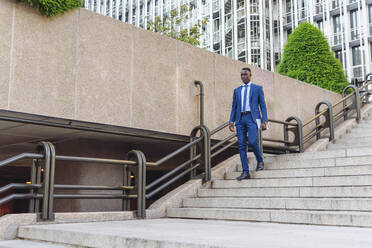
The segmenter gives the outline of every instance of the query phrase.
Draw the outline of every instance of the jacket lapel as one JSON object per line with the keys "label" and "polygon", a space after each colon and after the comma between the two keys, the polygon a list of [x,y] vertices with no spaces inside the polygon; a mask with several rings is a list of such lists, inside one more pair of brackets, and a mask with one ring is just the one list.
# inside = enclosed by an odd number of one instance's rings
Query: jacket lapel
{"label": "jacket lapel", "polygon": [[[254,89],[255,91],[255,86],[252,82],[250,89],[249,99],[250,105],[251,107],[252,105],[252,96]],[[252,107],[251,108],[252,110]]]}
{"label": "jacket lapel", "polygon": [[239,86],[241,87],[238,87],[237,91],[239,91],[237,93],[238,97],[237,101],[238,107],[239,112],[241,109],[241,97],[242,99],[241,93],[242,89],[240,88],[243,86]]}

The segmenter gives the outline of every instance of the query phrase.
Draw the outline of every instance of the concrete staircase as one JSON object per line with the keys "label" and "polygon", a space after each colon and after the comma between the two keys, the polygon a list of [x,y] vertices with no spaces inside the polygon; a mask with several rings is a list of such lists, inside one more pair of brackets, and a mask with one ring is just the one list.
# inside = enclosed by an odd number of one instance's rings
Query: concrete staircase
{"label": "concrete staircase", "polygon": [[[325,151],[265,157],[265,171],[252,172],[252,179],[239,182],[234,179],[241,173],[240,165],[236,165],[236,171],[225,174],[224,180],[214,180],[209,188],[199,189],[197,198],[184,199],[182,208],[170,208],[167,212],[169,218],[149,220],[136,220],[66,224],[53,224],[21,226],[18,231],[18,240],[0,241],[0,248],[32,248],[95,247],[103,248],[118,247],[131,247],[135,248],[150,247],[214,248],[247,247],[247,234],[250,247],[278,247],[295,248],[301,243],[301,247],[339,248],[354,247],[372,247],[372,229],[354,227],[372,227],[372,120],[365,120],[333,144]],[[288,225],[275,223],[308,224],[314,225]],[[272,222],[270,223],[251,223],[253,222]],[[341,228],[333,226],[350,226]],[[238,222],[228,220],[243,220]]]}
{"label": "concrete staircase", "polygon": [[253,179],[240,181],[234,180],[240,174],[241,167],[237,164],[237,171],[225,174],[225,180],[213,180],[211,188],[199,189],[197,198],[184,199],[182,208],[172,208],[167,210],[168,217],[175,218],[209,219],[228,220],[238,220],[264,222],[287,223],[325,225],[365,227],[372,227],[372,120],[365,120],[358,125],[349,133],[345,134],[343,138],[330,145],[327,151],[311,152],[300,154],[291,154],[265,158],[265,171],[252,172]]}

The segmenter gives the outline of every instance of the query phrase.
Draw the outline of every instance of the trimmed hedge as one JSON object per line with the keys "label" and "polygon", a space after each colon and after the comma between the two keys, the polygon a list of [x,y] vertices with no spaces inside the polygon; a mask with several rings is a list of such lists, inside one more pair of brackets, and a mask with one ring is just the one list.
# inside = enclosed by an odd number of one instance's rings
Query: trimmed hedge
{"label": "trimmed hedge", "polygon": [[346,78],[340,61],[336,59],[331,51],[326,39],[321,31],[310,23],[301,23],[289,37],[287,43],[284,48],[281,61],[277,68],[278,73],[330,90],[338,93],[342,92],[343,88],[349,84]]}
{"label": "trimmed hedge", "polygon": [[20,2],[26,2],[31,6],[35,8],[40,11],[43,15],[45,15],[49,17],[58,15],[75,8],[82,7],[83,5],[83,0],[17,0]]}

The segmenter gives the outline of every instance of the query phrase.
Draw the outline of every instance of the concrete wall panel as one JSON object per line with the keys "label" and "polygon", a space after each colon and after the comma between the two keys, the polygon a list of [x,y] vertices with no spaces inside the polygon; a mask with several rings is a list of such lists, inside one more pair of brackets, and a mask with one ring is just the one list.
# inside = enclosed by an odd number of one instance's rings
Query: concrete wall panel
{"label": "concrete wall panel", "polygon": [[10,75],[11,63],[11,44],[12,28],[13,10],[15,6],[14,1],[10,0],[4,0],[0,2],[0,28],[1,32],[0,39],[0,88],[2,89],[0,92],[0,108],[7,109],[8,107],[8,96]]}
{"label": "concrete wall panel", "polygon": [[76,106],[76,114],[75,118],[81,120],[126,126],[130,126],[131,101],[130,103],[131,93],[132,26],[123,24],[119,21],[81,9],[80,14],[78,68]]}
{"label": "concrete wall panel", "polygon": [[16,5],[14,29],[14,41],[13,56],[14,76],[11,84],[10,97],[10,110],[56,116],[68,118],[73,118],[74,106],[73,107],[74,91],[74,69],[76,58],[76,30],[78,19],[78,11],[70,12],[64,15],[63,18],[49,18],[42,16],[26,5],[18,3]]}
{"label": "concrete wall panel", "polygon": [[197,48],[185,43],[178,42],[178,60],[179,96],[178,121],[179,119],[180,132],[187,134],[191,131],[192,127],[199,125],[200,120],[199,115],[200,102],[199,101],[199,87],[194,86],[194,81],[197,80],[202,81],[204,85],[205,97],[205,107],[204,124],[208,126],[215,126],[215,101],[214,60],[214,54],[204,50]]}
{"label": "concrete wall panel", "polygon": [[135,30],[133,33],[134,37],[133,60],[133,94],[132,107],[133,111],[132,120],[132,126],[140,128],[169,132],[177,132],[176,120],[177,116],[177,67],[176,69],[177,58],[176,41],[161,35],[152,33],[142,30]]}

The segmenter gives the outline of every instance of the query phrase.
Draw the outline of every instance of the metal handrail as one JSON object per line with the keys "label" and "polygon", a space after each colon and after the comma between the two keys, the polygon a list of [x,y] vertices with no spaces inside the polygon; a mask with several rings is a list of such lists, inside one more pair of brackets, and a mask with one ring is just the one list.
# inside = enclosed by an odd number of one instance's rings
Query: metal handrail
{"label": "metal handrail", "polygon": [[27,153],[23,153],[18,155],[17,155],[5,160],[1,161],[0,163],[0,167],[7,165],[18,160],[24,159],[24,158],[41,159],[45,157],[41,154]]}
{"label": "metal handrail", "polygon": [[[194,85],[199,85],[201,100],[200,119],[201,125],[194,128],[191,133],[189,142],[176,150],[154,162],[147,162],[144,154],[140,151],[129,151],[127,160],[57,155],[51,142],[41,142],[38,154],[30,153],[23,153],[0,162],[1,167],[21,159],[30,158],[34,160],[31,172],[31,184],[10,184],[0,188],[0,193],[13,189],[21,189],[30,190],[29,194],[12,194],[0,199],[0,204],[15,199],[30,199],[30,209],[38,212],[40,198],[42,202],[41,220],[53,220],[53,199],[123,199],[123,210],[129,210],[129,199],[137,199],[137,216],[145,219],[146,200],[188,174],[192,177],[196,176],[196,170],[203,165],[205,169],[201,175],[204,181],[211,181],[211,159],[225,151],[237,143],[236,134],[231,134],[211,145],[211,137],[229,127],[229,122],[223,123],[211,131],[204,125],[204,103],[202,97],[204,93],[202,82],[196,81]],[[303,152],[304,144],[331,126],[333,126],[333,122],[344,116],[353,109],[359,108],[360,102],[358,98],[362,98],[368,95],[369,91],[360,94],[358,88],[354,88],[354,93],[345,96],[332,105],[325,101],[318,104],[314,116],[303,124],[298,117],[289,117],[284,121],[269,119],[269,122],[283,125],[284,133],[284,139],[262,138],[262,134],[259,129],[259,139],[261,150],[267,149],[272,152]],[[122,186],[74,185],[54,184],[55,161],[65,161],[120,165],[124,167],[124,182]],[[146,166],[159,166],[187,150],[190,150],[190,158],[156,180],[146,185]],[[55,193],[54,190],[108,190],[121,191],[121,194],[83,194],[79,193],[69,194],[59,192]],[[315,127],[308,133],[304,135],[302,129],[313,121],[317,122]],[[332,108],[343,103],[343,109],[333,115]],[[372,83],[372,79],[363,84],[359,89],[367,89]],[[39,162],[42,159],[45,171],[41,176]],[[275,146],[271,144],[263,144],[263,141],[285,144],[282,146]],[[293,132],[295,136],[294,141],[289,141],[289,131]],[[326,110],[318,111],[321,104],[328,104]],[[130,174],[134,174],[135,183],[132,187]],[[319,117],[326,115],[326,121],[320,122]],[[352,99],[353,102],[346,104],[347,99]],[[197,154],[197,146],[201,148]],[[43,175],[43,183],[40,182]],[[195,136],[200,132],[199,137]],[[333,139],[332,134],[329,139]]]}
{"label": "metal handrail", "polygon": [[304,127],[306,126],[317,119],[319,117],[323,115],[327,112],[327,109],[324,110],[317,114],[313,117],[304,123],[303,126]]}
{"label": "metal handrail", "polygon": [[57,155],[55,160],[68,161],[80,162],[97,163],[111,164],[126,165],[136,165],[137,163],[133,161],[127,160],[122,160],[106,159],[87,157],[66,156],[62,155]]}
{"label": "metal handrail", "polygon": [[[336,113],[332,113],[328,120],[330,123],[327,122],[327,120],[319,124],[316,124],[315,128],[311,129],[304,137],[304,144],[311,140],[315,136],[317,136],[317,139],[320,138],[320,133],[329,127],[330,129],[330,140],[334,139],[333,134],[333,123],[337,121],[343,117],[346,118],[348,113],[355,108],[357,114],[356,119],[358,122],[360,118],[360,100],[358,99],[363,99],[364,97],[372,94],[372,90],[368,91],[368,86],[372,84],[372,80],[367,80],[372,73],[365,76],[365,80],[365,84],[364,84],[358,88],[352,85],[347,86],[343,91],[343,94],[346,93],[346,89],[353,88],[354,92],[347,95],[343,97],[329,107],[322,111],[318,113],[303,124],[303,128],[314,121],[318,121],[319,117],[326,114],[328,111],[332,112],[332,109],[339,105],[343,103],[342,109]],[[365,93],[360,94],[358,93],[364,89],[367,89]],[[347,104],[346,101],[352,98],[352,102]]]}

